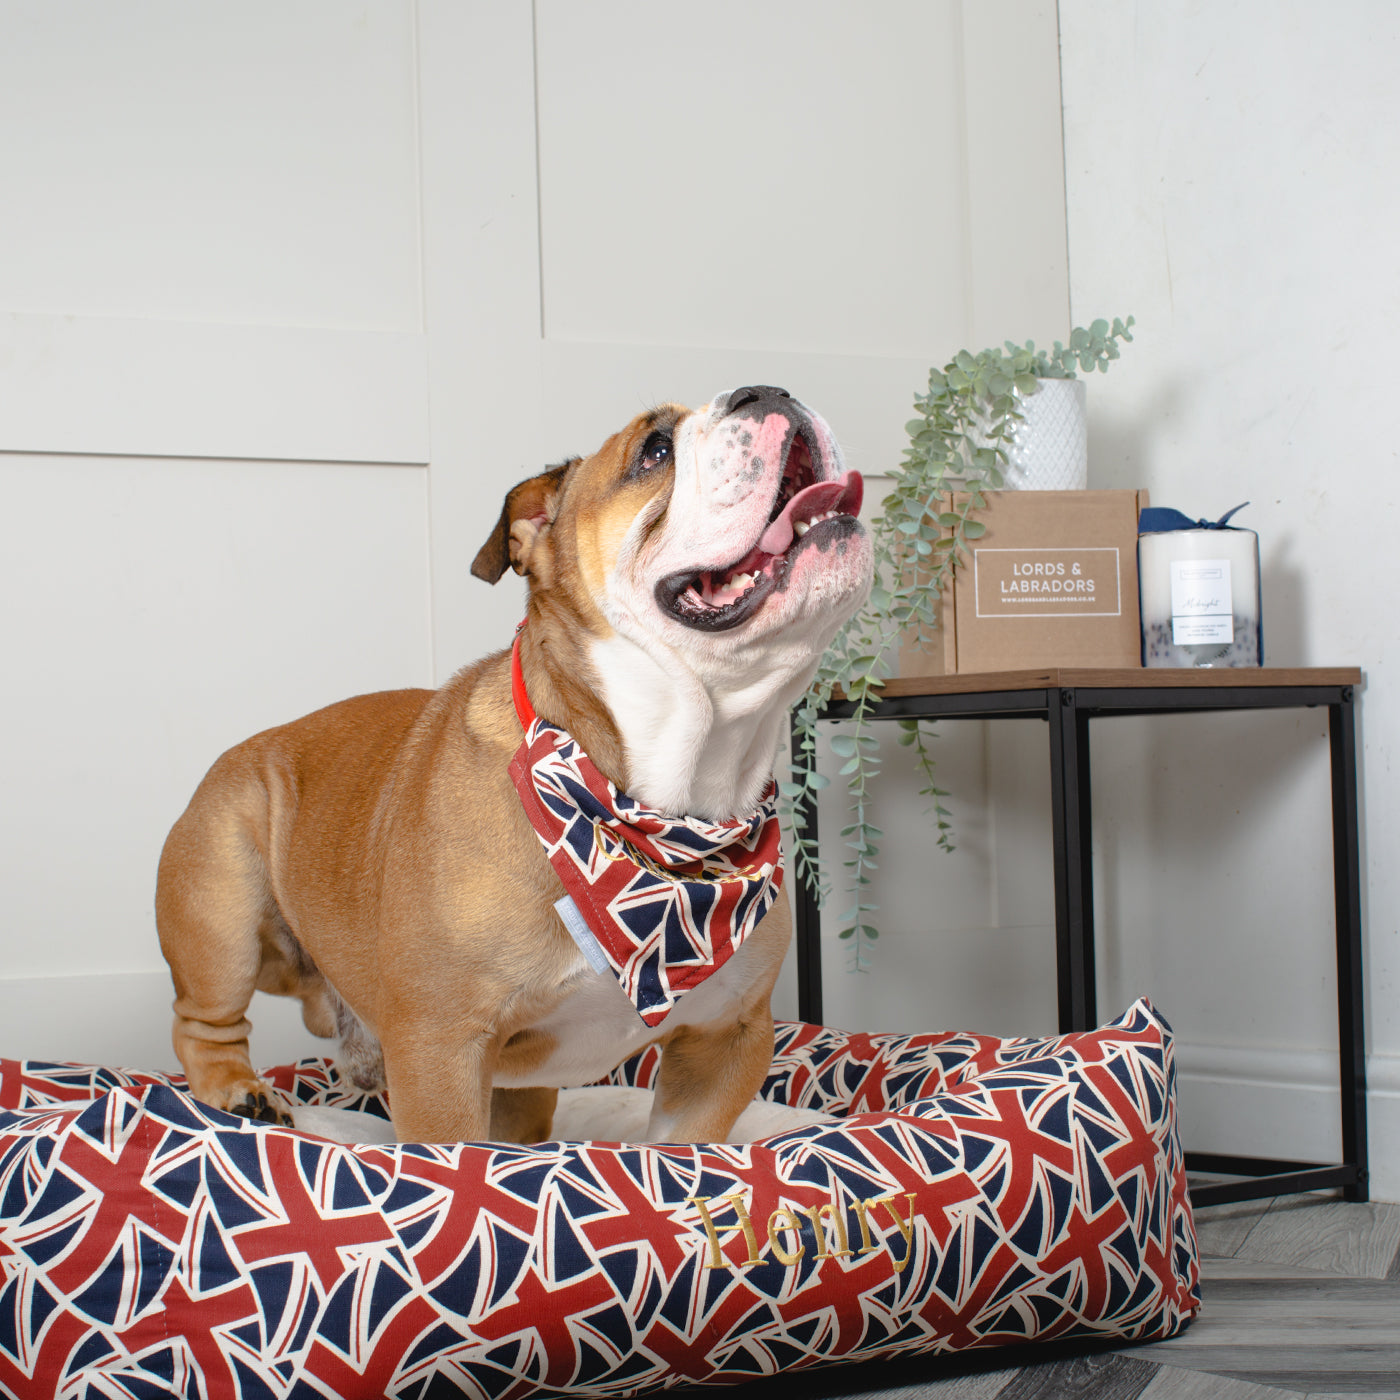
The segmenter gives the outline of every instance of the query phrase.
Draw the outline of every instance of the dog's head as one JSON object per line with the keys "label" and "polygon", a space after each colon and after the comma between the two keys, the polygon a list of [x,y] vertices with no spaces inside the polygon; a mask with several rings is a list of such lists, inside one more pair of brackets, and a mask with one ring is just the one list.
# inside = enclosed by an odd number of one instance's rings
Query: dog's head
{"label": "dog's head", "polygon": [[667,726],[663,707],[644,717],[632,713],[647,702],[637,696],[660,694],[652,670],[663,669],[668,706],[686,704],[686,688],[703,693],[717,728],[740,711],[749,716],[778,714],[802,691],[827,644],[868,593],[873,563],[869,536],[857,517],[863,493],[860,476],[845,469],[831,431],[820,417],[779,388],[752,386],[731,390],[696,411],[668,404],[640,415],[587,458],[574,459],[521,483],[508,496],[498,526],[473,563],[473,574],[494,583],[509,566],[529,578],[531,616],[551,625],[563,612],[591,638],[585,653],[601,694],[621,728],[658,733]]}
{"label": "dog's head", "polygon": [[585,614],[630,634],[637,626],[688,652],[720,649],[721,638],[771,636],[807,619],[829,634],[855,610],[870,585],[871,556],[867,533],[857,518],[863,492],[859,473],[846,470],[827,423],[781,389],[754,386],[732,390],[696,411],[668,404],[640,415],[590,457],[572,460],[521,483],[509,494],[497,528],[476,557],[472,573],[493,583],[510,567],[530,578],[535,593],[565,587]]}

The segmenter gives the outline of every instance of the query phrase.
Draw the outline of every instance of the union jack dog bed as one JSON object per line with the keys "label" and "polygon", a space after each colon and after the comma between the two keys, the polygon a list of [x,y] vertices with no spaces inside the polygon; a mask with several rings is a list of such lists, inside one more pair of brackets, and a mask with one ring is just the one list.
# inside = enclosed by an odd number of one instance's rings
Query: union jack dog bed
{"label": "union jack dog bed", "polygon": [[[0,1394],[31,1396],[334,1397],[526,1396],[542,1389],[614,1397],[698,1382],[737,1382],[822,1362],[1069,1338],[1155,1340],[1175,1334],[1199,1308],[1199,1269],[1176,1122],[1170,1030],[1145,1001],[1099,1031],[1038,1041],[966,1035],[849,1035],[803,1024],[782,1024],[765,1097],[837,1113],[840,1122],[803,1127],[747,1145],[657,1146],[587,1143],[349,1146],[208,1109],[183,1093],[179,1077],[37,1062],[0,1061]],[[383,1103],[349,1092],[325,1061],[305,1061],[269,1076],[297,1102],[385,1111]],[[645,1054],[614,1078],[645,1085],[655,1065]]]}

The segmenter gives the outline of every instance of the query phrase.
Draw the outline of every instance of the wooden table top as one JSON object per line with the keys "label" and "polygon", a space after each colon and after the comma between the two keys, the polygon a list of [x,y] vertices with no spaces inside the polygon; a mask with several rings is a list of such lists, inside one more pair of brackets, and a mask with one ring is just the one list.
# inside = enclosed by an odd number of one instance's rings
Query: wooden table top
{"label": "wooden table top", "polygon": [[915,696],[1063,688],[1098,689],[1292,687],[1359,686],[1363,681],[1360,667],[1254,668],[1050,668],[928,676],[895,677],[888,679],[879,694],[888,698]]}

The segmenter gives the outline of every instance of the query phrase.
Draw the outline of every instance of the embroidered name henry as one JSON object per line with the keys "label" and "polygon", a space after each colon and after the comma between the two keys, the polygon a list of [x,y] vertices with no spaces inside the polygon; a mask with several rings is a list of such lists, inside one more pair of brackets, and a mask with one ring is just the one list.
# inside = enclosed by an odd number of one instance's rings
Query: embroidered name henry
{"label": "embroidered name henry", "polygon": [[[798,1263],[805,1255],[804,1230],[809,1221],[817,1259],[872,1253],[883,1247],[890,1251],[895,1273],[904,1271],[912,1254],[915,1192],[866,1200],[852,1199],[846,1207],[837,1198],[809,1206],[781,1205],[769,1215],[763,1243],[740,1191],[718,1198],[688,1197],[688,1202],[696,1207],[707,1239],[705,1268],[750,1267],[764,1262],[764,1253],[769,1251],[776,1261],[787,1266]],[[722,1250],[721,1231],[742,1235],[748,1256],[737,1260],[727,1257]],[[882,1207],[904,1243],[902,1253],[898,1253],[874,1213]],[[858,1250],[851,1248],[847,1219],[853,1211],[862,1243]],[[716,1218],[733,1211],[734,1220],[717,1223]],[[907,1218],[900,1213],[899,1201],[907,1201]]]}

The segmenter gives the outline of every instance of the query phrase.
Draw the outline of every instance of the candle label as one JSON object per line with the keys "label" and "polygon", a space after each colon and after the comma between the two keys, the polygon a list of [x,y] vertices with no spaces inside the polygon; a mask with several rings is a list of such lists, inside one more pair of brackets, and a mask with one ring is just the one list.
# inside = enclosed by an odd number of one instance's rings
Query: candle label
{"label": "candle label", "polygon": [[1170,577],[1173,643],[1179,646],[1230,643],[1234,640],[1233,626],[1234,618],[1231,585],[1231,562],[1227,559],[1180,559],[1170,563]]}

